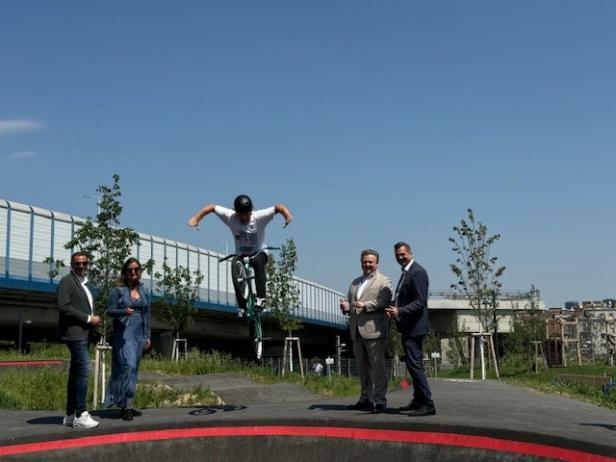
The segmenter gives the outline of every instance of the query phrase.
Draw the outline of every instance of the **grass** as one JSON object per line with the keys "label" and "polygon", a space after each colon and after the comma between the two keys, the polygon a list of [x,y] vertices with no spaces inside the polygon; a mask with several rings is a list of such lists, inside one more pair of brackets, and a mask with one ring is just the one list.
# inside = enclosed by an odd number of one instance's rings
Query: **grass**
{"label": "grass", "polygon": [[[288,374],[284,377],[276,376],[269,368],[249,363],[243,363],[230,355],[214,351],[206,354],[194,350],[189,353],[187,360],[175,362],[157,357],[148,356],[143,359],[139,368],[143,371],[157,371],[170,375],[201,375],[214,373],[231,372],[239,373],[252,380],[261,383],[294,383],[304,386],[310,391],[327,396],[351,396],[359,394],[358,378],[339,377],[334,374],[330,380],[323,376],[307,375],[303,379],[298,373]],[[67,372],[63,368],[45,367],[35,368],[10,368],[0,373],[0,409],[61,411],[65,407]],[[159,383],[146,382],[138,383],[135,404],[139,408],[212,405],[218,403],[218,398],[205,388],[196,388],[188,392],[179,392]],[[0,360],[68,359],[68,351],[64,345],[55,345],[33,344],[30,355],[20,355],[14,351],[0,351]],[[90,380],[87,402],[92,403],[92,380]]]}
{"label": "grass", "polygon": [[350,396],[359,394],[359,384],[357,378],[340,377],[334,374],[329,381],[326,377],[306,374],[304,379],[299,373],[286,374],[284,378],[273,373],[268,366],[262,367],[253,363],[242,362],[230,355],[214,351],[205,355],[197,350],[191,350],[187,359],[179,362],[172,362],[167,359],[153,358],[145,358],[142,362],[142,370],[156,371],[172,375],[201,375],[214,373],[233,372],[241,374],[257,383],[279,383],[284,382],[302,385],[312,392],[328,396]]}
{"label": "grass", "polygon": [[206,388],[202,387],[195,388],[189,392],[177,392],[160,384],[138,384],[135,400],[135,406],[139,408],[157,408],[187,406],[202,406],[219,404],[219,399]]}
{"label": "grass", "polygon": [[[34,369],[11,369],[4,371],[0,374],[0,409],[61,411],[65,408],[67,373],[61,369],[48,367],[42,367]],[[190,406],[200,406],[218,404],[217,397],[213,395],[205,388],[196,388],[188,392],[178,392],[159,384],[153,384],[139,383],[134,404],[140,408]],[[92,401],[92,385],[90,380],[87,401],[89,405]]]}
{"label": "grass", "polygon": [[[206,354],[192,349],[187,360],[176,362],[158,357],[146,356],[141,363],[141,370],[157,371],[170,375],[201,375],[213,373],[234,372],[260,383],[294,383],[305,387],[312,392],[328,396],[357,396],[359,392],[359,383],[357,378],[340,377],[334,374],[329,381],[326,377],[307,374],[304,379],[297,373],[287,374],[284,378],[274,374],[268,366],[263,367],[250,363],[243,363],[230,355],[214,351]],[[571,366],[564,368],[552,368],[537,374],[529,370],[526,362],[522,357],[511,356],[503,359],[500,365],[501,378],[506,382],[548,393],[566,396],[616,410],[616,390],[607,395],[597,386],[582,384],[565,384],[558,381],[557,377],[562,374],[616,377],[616,368],[603,365]],[[41,367],[34,369],[10,369],[0,374],[0,409],[20,409],[59,410],[64,407],[66,380],[66,372],[58,368]],[[185,405],[201,405],[216,404],[216,399],[207,389],[197,388],[187,393],[175,391],[161,385],[146,383],[139,383],[135,404],[139,407],[159,407]],[[68,351],[63,344],[32,344],[31,355],[20,355],[13,351],[0,350],[0,360],[39,359],[68,359]],[[469,368],[465,369],[439,371],[439,378],[469,378]],[[494,371],[488,369],[488,378],[495,379]],[[480,369],[476,368],[475,377],[481,377]],[[88,402],[91,402],[92,387],[90,385]]]}
{"label": "grass", "polygon": [[47,367],[32,369],[15,369],[3,370],[0,374],[0,408],[4,409],[25,410],[59,410],[64,408],[66,397],[66,384],[67,376],[63,369]]}
{"label": "grass", "polygon": [[20,355],[14,348],[14,344],[11,344],[0,342],[0,361],[38,360],[49,359],[69,359],[70,355],[68,349],[64,344],[56,343],[31,343],[30,346],[31,350],[29,354],[24,354]]}
{"label": "grass", "polygon": [[[616,368],[605,365],[594,365],[572,366],[542,370],[538,373],[529,370],[527,363],[523,359],[516,357],[505,357],[499,366],[501,379],[509,383],[547,393],[559,395],[577,399],[616,410],[616,390],[612,390],[609,394],[603,393],[601,387],[585,384],[563,383],[558,380],[558,376],[563,374],[572,375],[599,376],[610,376],[616,379]],[[454,370],[439,370],[439,378],[469,378],[469,368]],[[496,379],[494,370],[487,370],[487,378]],[[480,368],[475,368],[475,378],[481,378]]]}

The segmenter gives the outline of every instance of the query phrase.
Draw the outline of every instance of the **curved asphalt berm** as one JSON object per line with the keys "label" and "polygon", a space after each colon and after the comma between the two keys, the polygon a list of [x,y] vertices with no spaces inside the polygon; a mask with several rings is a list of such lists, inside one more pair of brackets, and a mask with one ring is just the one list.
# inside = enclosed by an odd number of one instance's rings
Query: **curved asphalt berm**
{"label": "curved asphalt berm", "polygon": [[173,461],[198,460],[251,461],[255,460],[282,461],[407,461],[411,460],[466,461],[529,461],[542,460],[593,461],[616,461],[616,412],[573,400],[541,394],[496,382],[459,382],[436,380],[431,382],[437,402],[437,416],[423,418],[412,418],[393,410],[406,402],[409,396],[407,391],[397,390],[389,394],[390,413],[375,415],[345,409],[351,400],[314,399],[308,402],[289,402],[274,404],[238,404],[203,409],[193,408],[158,409],[145,410],[143,417],[128,423],[117,419],[115,411],[100,413],[101,427],[90,431],[78,431],[60,426],[61,415],[38,412],[4,412],[0,418],[0,458],[8,460],[124,460]]}

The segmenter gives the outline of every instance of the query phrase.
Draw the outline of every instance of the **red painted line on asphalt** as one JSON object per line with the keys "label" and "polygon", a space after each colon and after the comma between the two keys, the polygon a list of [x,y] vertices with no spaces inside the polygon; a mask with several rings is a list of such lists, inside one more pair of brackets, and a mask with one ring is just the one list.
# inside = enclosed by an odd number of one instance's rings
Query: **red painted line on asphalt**
{"label": "red painted line on asphalt", "polygon": [[519,454],[572,462],[616,462],[616,458],[609,457],[576,450],[566,449],[548,445],[516,441],[490,437],[450,433],[370,429],[364,428],[297,426],[241,426],[239,427],[204,427],[143,431],[91,436],[52,441],[12,445],[0,447],[0,456],[29,454],[38,452],[81,448],[95,446],[154,441],[173,440],[188,438],[247,437],[272,436],[337,438],[357,440],[461,447],[507,453]]}
{"label": "red painted line on asphalt", "polygon": [[10,367],[31,366],[43,366],[60,365],[64,364],[62,360],[31,360],[29,361],[0,361],[0,367]]}

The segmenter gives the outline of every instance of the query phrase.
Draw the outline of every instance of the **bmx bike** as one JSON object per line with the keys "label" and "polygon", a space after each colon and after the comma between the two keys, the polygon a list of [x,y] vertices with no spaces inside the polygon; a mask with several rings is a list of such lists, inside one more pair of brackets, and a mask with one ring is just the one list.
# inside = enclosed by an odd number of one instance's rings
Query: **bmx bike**
{"label": "bmx bike", "polygon": [[[265,341],[271,339],[263,337],[262,318],[262,310],[256,306],[256,292],[254,271],[250,263],[261,251],[252,256],[239,255],[233,254],[220,258],[219,263],[233,258],[231,272],[236,290],[236,295],[244,301],[246,306],[245,313],[245,318],[248,323],[249,329],[250,354],[254,361],[260,361],[263,357],[263,345]],[[267,247],[262,250],[279,250],[279,247]],[[240,299],[237,304],[240,305]]]}

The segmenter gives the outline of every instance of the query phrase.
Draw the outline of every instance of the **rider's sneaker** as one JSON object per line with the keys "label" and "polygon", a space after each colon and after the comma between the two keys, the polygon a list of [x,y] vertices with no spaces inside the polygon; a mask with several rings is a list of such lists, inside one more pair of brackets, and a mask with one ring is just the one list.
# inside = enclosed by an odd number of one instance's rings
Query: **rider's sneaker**
{"label": "rider's sneaker", "polygon": [[236,319],[241,320],[245,318],[245,310],[238,308],[236,311]]}
{"label": "rider's sneaker", "polygon": [[263,298],[256,298],[255,305],[255,309],[257,310],[261,313],[266,313],[270,311],[268,310],[270,309],[266,308],[265,299]]}

